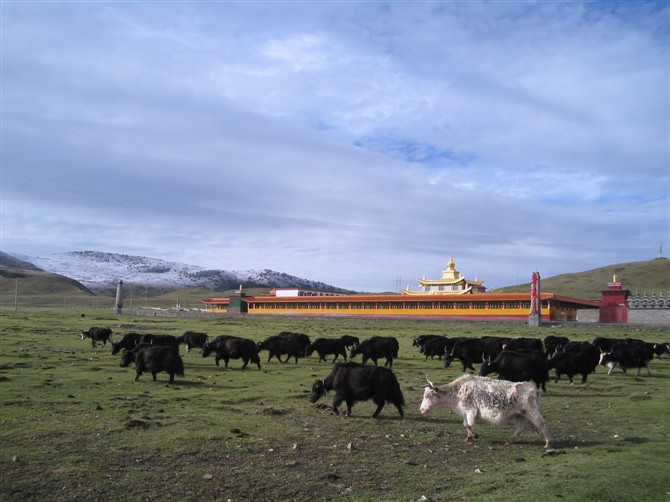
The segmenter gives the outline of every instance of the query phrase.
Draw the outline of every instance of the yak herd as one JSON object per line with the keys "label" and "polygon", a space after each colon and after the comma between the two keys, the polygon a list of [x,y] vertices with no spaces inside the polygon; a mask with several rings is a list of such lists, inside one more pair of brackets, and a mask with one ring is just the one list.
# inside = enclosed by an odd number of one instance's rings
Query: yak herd
{"label": "yak herd", "polygon": [[[591,342],[570,341],[567,337],[550,335],[544,338],[466,337],[449,338],[437,335],[422,335],[413,339],[413,344],[426,359],[436,357],[448,368],[455,359],[460,362],[463,372],[477,372],[474,365],[479,365],[478,375],[467,374],[447,385],[437,387],[428,380],[420,410],[424,414],[441,403],[463,418],[468,441],[474,437],[473,429],[476,418],[494,425],[510,422],[517,424],[512,443],[529,422],[545,436],[547,449],[550,444],[549,431],[540,410],[540,389],[545,392],[553,369],[555,384],[564,374],[573,384],[573,378],[579,374],[583,384],[599,365],[608,367],[608,375],[618,366],[624,371],[636,369],[636,378],[644,367],[649,375],[649,362],[655,357],[670,357],[670,343],[651,343],[631,338],[618,339],[597,337]],[[94,327],[82,332],[81,338],[90,340],[93,347],[111,342],[112,354],[121,353],[121,367],[135,365],[137,381],[143,373],[150,373],[155,381],[158,372],[168,372],[170,383],[174,383],[175,375],[184,376],[184,366],[178,347],[183,344],[188,352],[199,347],[204,358],[214,353],[217,367],[222,359],[226,369],[231,359],[242,359],[242,370],[250,363],[261,369],[260,351],[268,351],[268,363],[274,358],[283,363],[317,354],[319,363],[332,356],[333,366],[329,375],[314,382],[309,402],[314,403],[329,391],[334,391],[332,412],[339,414],[338,406],[346,404],[346,414],[350,416],[354,402],[372,400],[377,406],[373,416],[377,418],[386,403],[394,405],[402,419],[405,403],[401,388],[392,369],[394,359],[398,359],[399,345],[396,338],[376,336],[361,341],[356,337],[347,335],[337,338],[319,338],[313,341],[305,334],[285,331],[259,342],[240,337],[223,335],[210,340],[207,334],[188,331],[180,336],[127,333],[117,342],[112,341],[112,329]],[[363,363],[349,361],[360,354]],[[498,376],[497,381],[486,377],[494,374]]]}

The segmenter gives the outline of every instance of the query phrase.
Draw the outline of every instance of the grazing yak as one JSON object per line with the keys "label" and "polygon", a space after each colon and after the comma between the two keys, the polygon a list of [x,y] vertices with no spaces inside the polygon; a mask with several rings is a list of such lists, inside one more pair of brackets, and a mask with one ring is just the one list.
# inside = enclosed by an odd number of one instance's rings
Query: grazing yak
{"label": "grazing yak", "polygon": [[136,373],[135,382],[145,372],[151,373],[154,381],[158,372],[164,371],[170,375],[169,382],[174,384],[174,378],[175,374],[184,377],[184,366],[178,350],[171,346],[141,344],[131,350],[125,349],[122,355],[120,367],[128,367],[133,361],[136,366]]}
{"label": "grazing yak", "polygon": [[600,353],[604,352],[608,352],[614,344],[626,341],[624,340],[626,339],[601,337],[595,337],[592,343]]}
{"label": "grazing yak", "polygon": [[143,334],[140,340],[140,344],[148,344],[175,347],[178,351],[179,345],[178,339],[174,335],[164,334],[159,335],[151,334]]}
{"label": "grazing yak", "polygon": [[440,360],[447,349],[450,340],[445,336],[438,335],[426,340],[420,347],[420,353],[424,355],[426,359],[430,356],[432,360],[436,355]]}
{"label": "grazing yak", "polygon": [[96,343],[100,341],[105,347],[107,341],[111,341],[112,330],[110,328],[92,327],[85,331],[81,331],[81,341],[87,338],[91,339],[92,347],[96,348]]}
{"label": "grazing yak", "polygon": [[232,336],[221,335],[212,341],[205,344],[202,350],[202,356],[206,357],[215,351],[216,355],[215,363],[219,367],[219,360],[224,359],[224,368],[228,368],[229,359],[243,359],[243,365],[241,369],[245,369],[250,361],[257,365],[258,369],[261,370],[261,364],[256,343],[249,339]]}
{"label": "grazing yak", "polygon": [[[267,350],[269,354],[267,362],[269,363],[272,358],[276,357],[279,362],[287,362],[291,357],[295,357],[295,363],[297,363],[299,357],[304,357],[306,347],[298,339],[279,335],[273,335],[275,336],[270,336],[257,344],[258,351]],[[286,360],[282,361],[280,356],[287,355]]]}
{"label": "grazing yak", "polygon": [[516,428],[508,444],[514,443],[529,421],[545,437],[545,449],[550,449],[551,440],[549,431],[540,409],[540,395],[537,388],[526,382],[510,382],[465,374],[449,384],[438,387],[428,380],[420,407],[420,412],[424,414],[441,405],[445,405],[453,412],[462,417],[467,432],[466,441],[472,441],[476,436],[474,432],[475,423],[478,419],[495,426],[515,421]]}
{"label": "grazing yak", "polygon": [[503,350],[495,359],[491,360],[483,359],[480,369],[479,376],[486,376],[491,373],[497,373],[500,379],[507,380],[514,382],[520,382],[532,380],[536,383],[536,386],[546,392],[546,382],[549,381],[548,364],[543,351],[524,352]]}
{"label": "grazing yak", "polygon": [[567,375],[571,384],[573,383],[573,377],[578,374],[582,375],[581,384],[586,383],[588,374],[594,371],[594,366],[591,357],[587,351],[580,351],[576,352],[557,352],[548,362],[548,369],[554,369],[556,374],[555,379],[555,384],[563,374]]}
{"label": "grazing yak", "polygon": [[310,357],[315,351],[319,356],[319,364],[322,360],[327,362],[326,357],[328,355],[334,355],[333,363],[341,354],[346,362],[347,358],[345,341],[340,338],[335,339],[319,338],[305,348],[305,357]]}
{"label": "grazing yak", "polygon": [[636,377],[639,377],[641,368],[646,368],[648,376],[650,373],[648,364],[651,358],[646,346],[636,342],[621,342],[611,345],[609,351],[601,353],[599,364],[608,367],[608,376],[616,366],[620,366],[624,373],[630,368],[637,368]]}
{"label": "grazing yak", "polygon": [[441,338],[447,338],[440,335],[420,335],[413,338],[412,343],[412,347],[419,347],[419,352],[423,354],[423,348],[428,341],[432,339]]}
{"label": "grazing yak", "polygon": [[655,354],[658,358],[663,359],[670,357],[670,343],[654,343],[653,349]]}
{"label": "grazing yak", "polygon": [[374,336],[364,340],[359,344],[354,345],[350,354],[351,360],[359,354],[362,354],[362,362],[365,363],[371,359],[376,367],[379,359],[386,358],[385,366],[392,367],[394,358],[398,358],[399,344],[396,338],[391,337]]}
{"label": "grazing yak", "polygon": [[475,338],[459,338],[450,350],[445,350],[444,367],[448,368],[454,359],[460,359],[462,366],[463,373],[468,369],[475,371],[474,363],[478,363],[486,352],[486,341]]}
{"label": "grazing yak", "polygon": [[355,345],[360,343],[360,342],[359,338],[351,335],[343,335],[339,338],[344,342],[346,348],[350,349],[351,348]]}
{"label": "grazing yak", "polygon": [[504,350],[514,351],[525,350],[542,351],[543,353],[545,349],[543,341],[538,338],[514,337],[505,345]]}
{"label": "grazing yak", "polygon": [[192,348],[198,348],[203,349],[208,340],[208,335],[204,333],[190,331],[186,331],[183,335],[177,337],[177,344],[185,344],[187,353],[191,351]]}
{"label": "grazing yak", "polygon": [[595,372],[599,362],[601,352],[590,342],[575,342],[573,341],[561,347],[557,350],[556,354],[563,353],[583,353],[587,355],[591,363],[591,372]]}
{"label": "grazing yak", "polygon": [[281,331],[277,336],[293,341],[296,345],[302,349],[302,353],[304,354],[306,348],[310,343],[310,339],[308,335],[301,333],[290,332],[286,331]]}
{"label": "grazing yak", "polygon": [[120,351],[123,349],[129,349],[131,350],[140,343],[140,340],[143,335],[139,333],[126,333],[123,337],[119,342],[112,342],[112,355],[116,355]]}
{"label": "grazing yak", "polygon": [[548,358],[553,354],[558,351],[563,347],[567,345],[570,341],[567,337],[552,335],[547,335],[543,340],[545,354]]}
{"label": "grazing yak", "polygon": [[333,409],[335,413],[339,415],[338,406],[346,402],[347,410],[346,415],[350,416],[354,402],[372,399],[377,408],[372,417],[376,418],[382,410],[386,402],[394,404],[402,419],[404,415],[403,408],[405,404],[401,389],[395,374],[388,368],[366,365],[353,362],[336,363],[331,372],[325,379],[316,381],[313,385],[309,403],[314,403],[330,390],[334,390]]}

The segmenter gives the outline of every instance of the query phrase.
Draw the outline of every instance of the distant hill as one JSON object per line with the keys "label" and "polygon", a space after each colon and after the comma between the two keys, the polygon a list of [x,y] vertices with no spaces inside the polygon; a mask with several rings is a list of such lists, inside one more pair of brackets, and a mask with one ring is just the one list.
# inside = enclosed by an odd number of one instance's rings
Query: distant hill
{"label": "distant hill", "polygon": [[67,294],[81,292],[91,295],[95,293],[77,281],[63,275],[48,272],[27,261],[0,251],[0,294],[13,294],[17,287],[17,279],[19,280],[21,294]]}
{"label": "distant hill", "polygon": [[19,257],[25,262],[38,269],[68,277],[82,284],[95,293],[113,295],[119,280],[131,285],[143,287],[151,294],[160,294],[184,288],[205,288],[212,291],[219,292],[238,288],[241,284],[246,288],[259,288],[290,287],[323,291],[346,292],[350,291],[320,282],[296,277],[291,275],[266,269],[234,271],[211,269],[152,258],[94,251],[79,251],[43,256],[34,258]]}
{"label": "distant hill", "polygon": [[[275,287],[291,287],[316,290],[352,293],[347,290],[330,285],[266,269],[238,271],[215,270],[150,258],[92,251],[57,254],[35,258],[12,255],[0,251],[0,295],[13,296],[19,278],[20,295],[78,294],[114,296],[118,280],[122,280],[128,285],[144,288],[144,295],[153,296],[177,293],[187,297],[225,296],[226,292],[238,289],[241,283],[246,290],[263,291]],[[576,298],[597,299],[615,274],[624,287],[634,292],[670,292],[670,260],[666,258],[657,258],[648,261],[617,264],[577,273],[568,273],[542,279],[541,286],[543,291]],[[496,289],[489,292],[530,292],[530,283]]]}
{"label": "distant hill", "polygon": [[[576,273],[568,273],[541,279],[541,288],[543,292],[550,292],[565,296],[587,299],[600,299],[602,290],[607,288],[608,283],[612,281],[613,275],[617,275],[617,280],[622,283],[623,287],[634,293],[638,291],[642,294],[646,290],[649,294],[653,291],[668,293],[670,289],[670,259],[662,257],[646,261],[625,263],[607,266],[587,271]],[[530,283],[497,289],[494,292],[530,292]]]}

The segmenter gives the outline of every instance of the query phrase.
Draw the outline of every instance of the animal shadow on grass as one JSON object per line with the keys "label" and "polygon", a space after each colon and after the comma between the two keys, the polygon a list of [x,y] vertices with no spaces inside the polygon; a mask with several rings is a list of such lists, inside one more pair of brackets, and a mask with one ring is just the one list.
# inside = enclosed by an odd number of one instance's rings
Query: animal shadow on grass
{"label": "animal shadow on grass", "polygon": [[201,386],[205,383],[202,381],[180,380],[175,380],[175,382],[171,384],[168,382],[163,382],[168,385],[180,386],[191,387],[196,387]]}
{"label": "animal shadow on grass", "polygon": [[421,415],[405,415],[404,420],[417,422],[426,425],[458,425],[462,428],[463,420],[455,416],[449,417],[438,417],[434,416],[428,417]]}
{"label": "animal shadow on grass", "polygon": [[597,392],[589,394],[585,393],[573,394],[563,394],[559,392],[550,392],[546,393],[543,393],[541,397],[543,401],[547,399],[556,398],[570,398],[575,399],[607,397],[607,394]]}
{"label": "animal shadow on grass", "polygon": [[629,437],[625,437],[621,440],[626,443],[638,444],[642,444],[647,443],[653,441],[648,438],[636,436],[633,436]]}

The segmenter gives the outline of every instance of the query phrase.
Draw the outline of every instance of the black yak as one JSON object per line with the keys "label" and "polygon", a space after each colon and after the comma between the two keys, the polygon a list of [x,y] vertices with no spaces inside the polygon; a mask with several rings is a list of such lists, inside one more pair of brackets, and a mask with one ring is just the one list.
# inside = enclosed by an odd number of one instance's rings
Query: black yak
{"label": "black yak", "polygon": [[372,417],[376,418],[382,410],[386,402],[394,404],[402,419],[404,415],[403,408],[405,404],[401,389],[395,374],[389,369],[384,367],[372,366],[352,362],[336,363],[331,372],[325,379],[316,381],[313,385],[309,402],[314,403],[322,397],[328,390],[334,390],[333,408],[335,413],[339,415],[338,406],[346,401],[347,409],[347,416],[351,416],[351,409],[355,401],[365,401],[371,399],[378,406]]}
{"label": "black yak", "polygon": [[143,372],[151,373],[154,381],[158,372],[164,371],[170,375],[169,382],[174,384],[174,378],[175,374],[184,377],[184,366],[178,350],[171,346],[163,345],[139,345],[131,350],[126,349],[122,354],[121,363],[121,367],[126,367],[135,361],[136,369],[136,382]]}
{"label": "black yak", "polygon": [[242,369],[246,369],[249,362],[255,363],[260,371],[261,364],[256,343],[249,339],[232,336],[221,335],[211,342],[207,342],[203,347],[202,356],[206,357],[213,352],[216,354],[215,363],[219,367],[219,361],[223,359],[225,364],[225,368],[228,368],[229,359],[243,359],[243,364]]}

